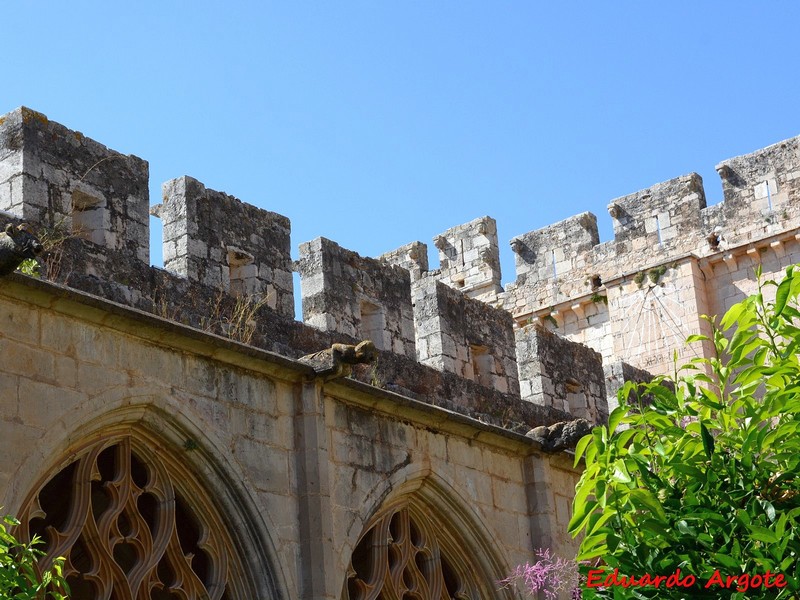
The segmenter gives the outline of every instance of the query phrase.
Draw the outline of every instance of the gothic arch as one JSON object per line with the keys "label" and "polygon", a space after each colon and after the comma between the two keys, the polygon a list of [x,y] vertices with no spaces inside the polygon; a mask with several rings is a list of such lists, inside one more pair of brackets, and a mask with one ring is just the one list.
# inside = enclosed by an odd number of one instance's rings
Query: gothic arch
{"label": "gothic arch", "polygon": [[[235,600],[241,598],[281,598],[275,581],[274,552],[270,552],[269,539],[234,480],[235,474],[222,470],[213,449],[201,446],[207,439],[187,435],[187,430],[151,406],[123,407],[100,416],[91,426],[81,428],[80,442],[71,445],[32,490],[22,507],[19,535],[24,539],[39,533],[46,541],[47,559],[66,554],[71,585],[79,591],[74,598],[102,598],[106,600],[161,600],[184,599]],[[180,446],[198,439],[197,446]]]}
{"label": "gothic arch", "polygon": [[351,555],[341,596],[343,600],[480,600],[508,597],[508,590],[497,590],[496,581],[508,570],[497,557],[497,551],[488,541],[487,532],[460,500],[454,490],[433,476],[429,475],[423,479],[407,481],[400,485],[366,524]]}

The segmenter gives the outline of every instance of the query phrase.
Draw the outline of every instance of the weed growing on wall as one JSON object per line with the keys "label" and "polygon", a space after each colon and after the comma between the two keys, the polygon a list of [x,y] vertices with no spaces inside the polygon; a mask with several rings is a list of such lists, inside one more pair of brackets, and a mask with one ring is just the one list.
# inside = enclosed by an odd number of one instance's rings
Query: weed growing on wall
{"label": "weed growing on wall", "polygon": [[39,278],[40,277],[53,281],[59,278],[63,256],[64,244],[69,238],[81,235],[79,231],[74,233],[68,229],[63,218],[51,227],[38,227],[38,236],[44,250],[42,255],[38,258],[24,259],[17,269],[23,274]]}

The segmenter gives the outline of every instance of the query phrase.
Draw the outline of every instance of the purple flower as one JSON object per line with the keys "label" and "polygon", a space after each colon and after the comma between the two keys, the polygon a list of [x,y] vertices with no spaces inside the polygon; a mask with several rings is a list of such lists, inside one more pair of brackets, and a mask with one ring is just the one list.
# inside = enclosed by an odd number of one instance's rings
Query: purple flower
{"label": "purple flower", "polygon": [[561,591],[569,591],[573,600],[578,600],[582,597],[579,586],[577,564],[573,561],[564,559],[551,554],[550,549],[540,549],[535,550],[536,562],[517,566],[508,577],[497,582],[503,587],[515,587],[535,597],[537,593],[543,592],[547,600],[555,600]]}

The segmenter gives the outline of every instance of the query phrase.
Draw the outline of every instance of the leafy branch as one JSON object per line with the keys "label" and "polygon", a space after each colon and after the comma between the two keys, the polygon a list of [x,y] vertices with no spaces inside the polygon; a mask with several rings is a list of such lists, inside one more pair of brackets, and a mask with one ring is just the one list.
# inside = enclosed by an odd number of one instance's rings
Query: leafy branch
{"label": "leafy branch", "polygon": [[35,536],[28,545],[20,542],[9,532],[9,528],[20,525],[19,520],[6,515],[0,523],[0,597],[4,600],[40,600],[50,598],[54,600],[67,600],[69,591],[64,574],[65,558],[59,558],[46,570],[36,563],[45,553],[38,549],[41,539]]}
{"label": "leafy branch", "polygon": [[[627,383],[619,393],[620,405],[610,416],[608,426],[597,427],[576,446],[576,464],[583,458],[586,468],[578,485],[569,530],[574,535],[583,534],[578,560],[602,561],[607,568],[629,576],[680,572],[708,582],[716,571],[733,575],[775,572],[784,576],[786,587],[747,589],[746,598],[796,598],[800,587],[800,360],[797,349],[800,344],[800,269],[789,266],[782,281],[763,281],[759,272],[757,293],[732,307],[708,336],[690,336],[688,343],[713,343],[713,356],[697,358],[680,368],[673,379],[659,378],[647,384]],[[709,591],[699,584],[687,590],[644,587],[629,589],[583,588],[585,598],[676,598],[709,597]],[[714,589],[713,598],[744,598],[746,593],[734,587]],[[775,290],[775,302],[764,300]],[[638,400],[646,395],[651,401],[646,404]]]}

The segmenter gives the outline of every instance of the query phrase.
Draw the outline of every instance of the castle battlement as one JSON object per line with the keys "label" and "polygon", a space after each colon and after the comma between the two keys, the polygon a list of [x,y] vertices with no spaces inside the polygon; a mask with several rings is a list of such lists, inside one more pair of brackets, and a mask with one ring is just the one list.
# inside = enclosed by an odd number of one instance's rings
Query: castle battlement
{"label": "castle battlement", "polygon": [[226,194],[208,189],[200,182],[190,177],[179,177],[163,184],[163,204],[154,207],[153,214],[161,218],[163,225],[163,257],[165,269],[186,278],[239,295],[263,296],[268,306],[283,316],[291,318],[294,314],[294,300],[289,219],[276,213],[262,210]]}
{"label": "castle battlement", "polygon": [[413,358],[416,356],[410,273],[406,269],[386,264],[376,259],[363,257],[324,237],[300,245],[299,271],[301,276],[303,319],[305,323],[324,331],[344,334],[357,339],[371,339],[377,348]]}
{"label": "castle battlement", "polygon": [[149,265],[149,168],[147,162],[133,155],[124,155],[109,149],[101,144],[48,119],[42,114],[23,107],[0,117],[0,207],[26,221],[49,227],[58,226],[96,244],[124,252]]}
{"label": "castle battlement", "polygon": [[585,271],[588,252],[600,243],[596,215],[586,212],[550,226],[527,233],[512,239],[510,243],[515,256],[517,280],[545,281],[567,276],[577,272],[581,274]]}
{"label": "castle battlement", "polygon": [[702,178],[694,172],[612,200],[607,207],[613,222],[614,239],[600,244],[594,214],[585,213],[514,238],[511,244],[516,256],[517,281],[507,287],[503,304],[520,320],[559,304],[582,302],[580,298],[596,294],[602,283],[628,277],[691,256],[702,258],[735,251],[739,246],[794,230],[800,225],[800,138],[793,138],[753,153],[724,161],[716,166],[722,180],[724,200],[717,205],[707,206]]}
{"label": "castle battlement", "polygon": [[[382,355],[376,370],[355,375],[418,398],[445,389],[455,408],[501,420],[512,414],[524,422],[574,416],[602,419],[607,412],[604,396],[628,376],[667,372],[673,347],[690,357],[682,342],[688,334],[708,332],[700,314],[717,314],[752,289],[752,266],[760,263],[770,273],[800,259],[796,232],[800,223],[800,137],[719,164],[725,201],[707,208],[702,179],[694,172],[614,200],[609,205],[615,239],[600,243],[596,217],[588,212],[513,238],[517,280],[502,289],[497,228],[494,218],[482,217],[450,229],[433,238],[441,268],[429,270],[426,244],[415,241],[373,260],[322,238],[300,244],[300,260],[292,262],[289,218],[246,203],[185,176],[164,183],[162,202],[150,208],[147,161],[117,153],[28,109],[22,107],[0,118],[0,208],[46,232],[60,231],[65,238],[47,260],[45,277],[201,329],[224,334],[294,358],[343,342],[371,339]],[[164,270],[149,266],[149,213],[162,218]],[[293,270],[300,272],[303,323],[294,320]]]}

